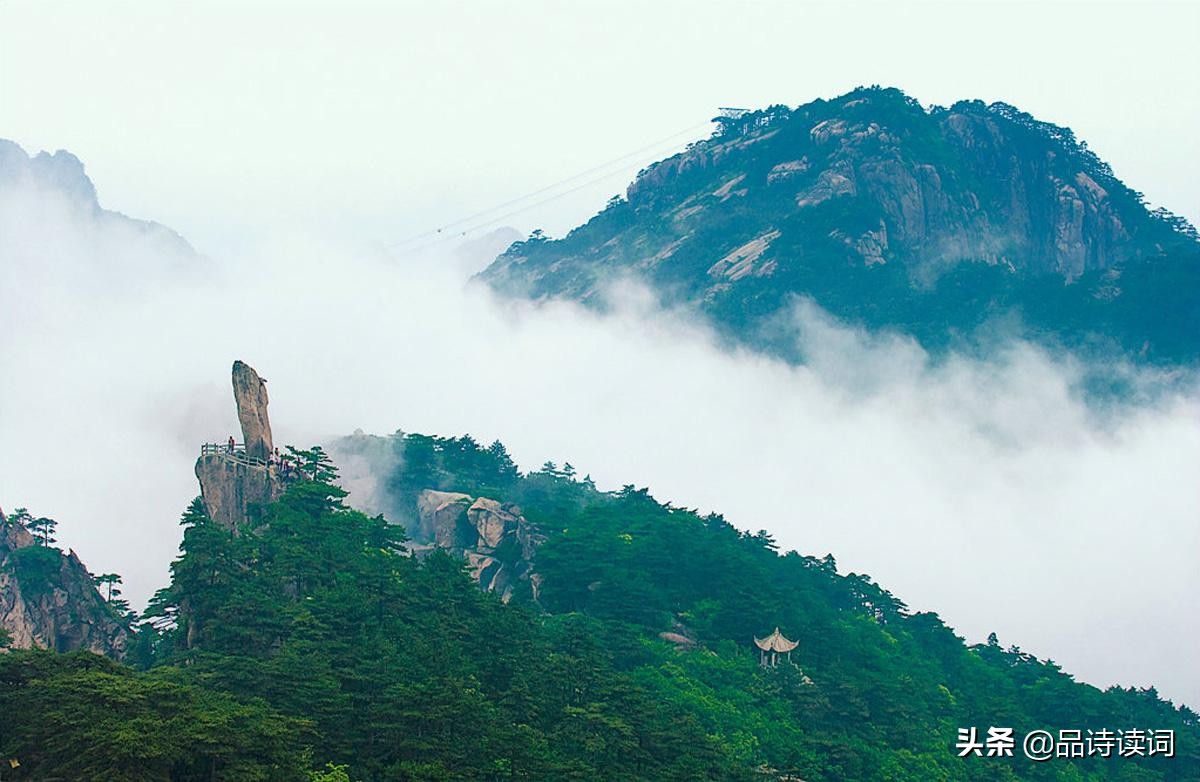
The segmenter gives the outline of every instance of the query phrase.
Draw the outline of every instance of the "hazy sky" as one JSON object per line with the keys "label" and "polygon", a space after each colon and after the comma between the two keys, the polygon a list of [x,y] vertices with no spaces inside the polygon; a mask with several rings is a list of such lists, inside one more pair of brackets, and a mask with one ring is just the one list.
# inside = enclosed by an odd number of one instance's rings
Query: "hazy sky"
{"label": "hazy sky", "polygon": [[[690,128],[697,135],[718,106],[760,107],[835,96],[863,83],[898,86],[928,105],[970,98],[1007,101],[1047,121],[1070,125],[1136,190],[1194,221],[1200,218],[1200,157],[1194,154],[1200,103],[1200,3],[1181,3],[783,2],[394,2],[232,2],[4,0],[0,5],[0,134],[32,150],[66,148],[83,158],[109,207],[170,224],[207,252],[261,230],[263,225],[293,223],[365,242],[396,240],[502,202]],[[619,175],[512,222],[560,233],[586,217],[626,184]]]}
{"label": "hazy sky", "polygon": [[[62,538],[95,570],[124,572],[137,605],[163,584],[180,534],[175,520],[197,490],[191,471],[199,442],[226,437],[235,425],[227,371],[234,357],[250,361],[269,378],[278,440],[302,445],[359,428],[502,437],[525,468],[567,458],[608,487],[635,482],[678,504],[722,511],[739,527],[771,529],[784,544],[870,574],[915,608],[938,611],[973,642],[992,631],[1097,683],[1158,684],[1166,694],[1200,705],[1196,466],[1200,461],[1200,396],[1193,392],[1101,414],[1072,393],[1077,368],[1018,343],[986,360],[959,358],[937,367],[904,338],[856,333],[801,305],[793,320],[813,362],[804,369],[717,349],[703,327],[652,309],[629,291],[616,315],[603,318],[563,305],[534,308],[463,289],[461,269],[424,255],[391,264],[364,250],[495,205],[687,129],[698,137],[716,107],[798,103],[874,82],[901,87],[927,104],[969,97],[1009,101],[1043,119],[1069,125],[1150,201],[1198,219],[1196,5],[1010,4],[589,3],[359,4],[0,1],[0,133],[30,150],[68,148],[84,161],[105,206],[175,227],[211,260],[180,273],[162,247],[95,225],[46,192],[0,191],[0,367],[0,501],[59,518]],[[560,233],[595,210],[628,179],[620,175],[509,221]],[[316,312],[325,319],[318,337],[304,331]]]}

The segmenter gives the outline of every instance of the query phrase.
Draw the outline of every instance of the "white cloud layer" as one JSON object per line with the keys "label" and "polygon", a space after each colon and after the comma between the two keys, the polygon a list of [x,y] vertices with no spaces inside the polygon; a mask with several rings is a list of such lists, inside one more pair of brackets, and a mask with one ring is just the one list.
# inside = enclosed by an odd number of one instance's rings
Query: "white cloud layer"
{"label": "white cloud layer", "polygon": [[841,569],[868,573],[916,610],[935,610],[972,642],[992,631],[1096,684],[1155,684],[1167,696],[1200,706],[1199,579],[1193,557],[1200,548],[1200,504],[1193,479],[1200,461],[1200,393],[1160,393],[1151,402],[1097,412],[1074,391],[1081,368],[1018,342],[985,359],[956,356],[937,363],[903,337],[864,334],[832,322],[810,303],[798,302],[793,321],[810,363],[798,368],[753,353],[721,351],[710,333],[683,315],[658,310],[635,291],[619,292],[616,312],[603,316],[561,303],[539,306],[497,300],[480,287],[464,287],[455,265],[430,258],[392,262],[354,255],[295,235],[266,239],[238,256],[198,260],[166,257],[137,234],[120,235],[45,193],[9,189],[0,200],[0,366],[0,502],[58,518],[62,544],[75,548],[94,572],[121,571],[136,606],[163,584],[179,540],[178,515],[198,490],[191,470],[200,442],[222,440],[237,428],[227,374],[233,358],[246,359],[269,379],[276,441],[305,445],[351,432],[413,431],[503,440],[524,468],[566,459],[607,487],[647,484],[658,498],[722,513],[740,528],[770,530],[785,549],[836,556]]}

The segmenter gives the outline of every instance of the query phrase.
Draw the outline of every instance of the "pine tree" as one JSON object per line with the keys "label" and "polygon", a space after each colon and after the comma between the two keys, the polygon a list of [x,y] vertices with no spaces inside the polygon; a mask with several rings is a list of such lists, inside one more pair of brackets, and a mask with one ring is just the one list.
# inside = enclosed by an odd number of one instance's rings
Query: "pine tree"
{"label": "pine tree", "polygon": [[38,543],[43,546],[48,547],[53,543],[57,542],[54,536],[57,526],[57,522],[53,519],[46,517],[38,517],[30,520],[25,525],[34,536]]}

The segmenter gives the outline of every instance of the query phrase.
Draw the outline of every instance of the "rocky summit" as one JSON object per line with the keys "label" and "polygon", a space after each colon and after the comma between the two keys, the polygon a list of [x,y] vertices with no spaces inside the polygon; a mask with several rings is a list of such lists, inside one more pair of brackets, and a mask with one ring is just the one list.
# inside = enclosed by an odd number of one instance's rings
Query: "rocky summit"
{"label": "rocky summit", "polygon": [[268,401],[265,382],[253,368],[241,361],[235,361],[232,370],[232,384],[243,438],[241,443],[215,443],[204,446],[195,466],[195,473],[200,485],[203,503],[211,519],[233,530],[246,519],[254,520],[264,507],[277,499],[284,489],[285,479],[272,457],[274,448],[267,409]]}
{"label": "rocky summit", "polygon": [[[0,205],[7,213],[0,212],[0,224],[5,228],[2,246],[9,262],[54,258],[66,232],[78,231],[80,239],[88,242],[97,257],[114,261],[105,269],[114,276],[136,271],[149,272],[154,266],[141,266],[128,256],[144,251],[160,265],[203,266],[202,259],[182,236],[159,223],[137,219],[101,207],[95,186],[86,173],[83,163],[69,151],[41,152],[31,155],[13,141],[0,138]],[[51,223],[57,227],[49,240],[27,248],[11,240],[22,235],[17,229],[35,227]]]}
{"label": "rocky summit", "polygon": [[508,249],[480,276],[494,287],[511,295],[569,297],[602,306],[607,285],[628,276],[647,284],[669,303],[697,307],[737,339],[779,348],[780,312],[802,295],[856,325],[899,329],[935,348],[998,320],[1016,321],[1025,334],[1050,342],[1113,348],[1156,361],[1200,360],[1194,334],[1200,331],[1200,247],[1194,227],[1168,212],[1153,209],[1068,129],[1042,122],[1008,104],[967,101],[928,109],[896,89],[862,88],[835,99],[721,116],[714,136],[643,170],[625,193],[589,222],[556,241],[538,233]]}
{"label": "rocky summit", "polygon": [[[400,518],[405,520],[410,538],[404,549],[422,558],[438,548],[465,562],[469,573],[481,589],[498,594],[507,603],[517,589],[536,600],[541,578],[532,570],[535,550],[545,538],[515,504],[469,493],[421,487],[400,503]],[[300,477],[295,468],[289,471],[288,456],[276,457],[268,411],[266,381],[249,365],[239,360],[232,366],[232,386],[242,432],[242,442],[211,443],[203,446],[195,468],[205,512],[217,525],[236,531],[256,527],[266,507],[280,498],[293,478]],[[355,439],[372,440],[364,436]]]}
{"label": "rocky summit", "polygon": [[132,635],[127,623],[113,611],[98,591],[89,572],[74,551],[63,552],[43,543],[16,517],[9,518],[0,510],[0,629],[5,630],[14,648],[42,648],[63,652],[83,649],[118,659],[123,658]]}

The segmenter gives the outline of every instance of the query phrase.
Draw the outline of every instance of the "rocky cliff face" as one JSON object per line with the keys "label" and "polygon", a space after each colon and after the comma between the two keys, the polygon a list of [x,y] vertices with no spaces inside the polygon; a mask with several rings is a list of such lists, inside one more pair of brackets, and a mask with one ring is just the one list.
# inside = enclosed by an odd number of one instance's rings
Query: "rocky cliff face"
{"label": "rocky cliff face", "polygon": [[519,506],[484,497],[473,498],[468,494],[431,490],[424,490],[417,497],[418,523],[412,534],[416,540],[432,540],[433,544],[465,559],[472,574],[482,589],[498,593],[506,602],[523,583],[528,583],[533,599],[537,599],[540,578],[532,569],[534,554],[538,545],[546,539],[522,516]]}
{"label": "rocky cliff face", "polygon": [[200,484],[202,499],[209,517],[220,524],[232,528],[247,520],[254,521],[263,507],[279,498],[285,486],[285,480],[278,467],[268,460],[274,448],[267,410],[268,398],[264,382],[250,365],[235,360],[232,371],[233,390],[245,446],[229,451],[221,444],[200,456],[196,463],[195,473]]}
{"label": "rocky cliff face", "polygon": [[60,550],[39,545],[32,534],[19,522],[9,520],[0,511],[0,626],[9,632],[12,645],[17,648],[41,647],[58,651],[87,650],[119,659],[123,657],[130,638],[129,628],[117,618],[96,589],[88,571],[73,551],[64,554]]}
{"label": "rocky cliff face", "polygon": [[[1169,214],[1153,212],[1067,129],[1040,122],[1009,105],[971,101],[926,109],[896,90],[872,88],[793,109],[779,107],[723,120],[721,133],[647,169],[628,187],[627,196],[561,240],[534,239],[514,245],[481,276],[503,292],[532,296],[566,296],[592,302],[612,277],[629,274],[651,284],[671,303],[693,303],[744,337],[795,294],[809,295],[835,314],[873,326],[901,327],[921,337],[963,330],[1005,310],[1019,309],[1041,328],[1070,336],[1090,329],[1136,346],[1172,346],[1184,329],[1199,324],[1195,296],[1181,296],[1175,289],[1200,285],[1200,246],[1193,228]],[[1184,323],[1163,325],[1162,301]]]}
{"label": "rocky cliff face", "polygon": [[195,473],[201,488],[201,496],[210,519],[232,529],[245,520],[255,520],[263,507],[278,499],[284,488],[284,482],[275,467],[244,462],[223,453],[202,454],[196,462]]}

